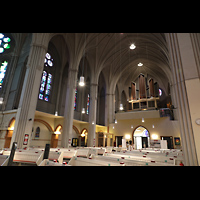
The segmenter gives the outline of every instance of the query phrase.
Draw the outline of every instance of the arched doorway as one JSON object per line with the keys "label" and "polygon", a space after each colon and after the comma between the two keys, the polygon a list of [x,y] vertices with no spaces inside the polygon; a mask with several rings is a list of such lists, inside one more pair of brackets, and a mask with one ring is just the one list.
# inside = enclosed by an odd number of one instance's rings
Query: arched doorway
{"label": "arched doorway", "polygon": [[86,147],[87,145],[88,134],[88,131],[85,127],[81,132],[81,146],[85,147],[84,146]]}
{"label": "arched doorway", "polygon": [[12,118],[8,126],[8,128],[7,132],[5,136],[5,141],[4,148],[10,148],[10,144],[12,137],[13,132],[15,123],[15,118]]}
{"label": "arched doorway", "polygon": [[55,132],[52,134],[51,141],[51,148],[57,148],[58,144],[58,138],[60,133],[61,135],[62,127],[63,126],[59,125],[55,128]]}
{"label": "arched doorway", "polygon": [[141,126],[136,127],[133,132],[133,142],[135,146],[135,150],[136,149],[148,148],[150,144],[150,134],[148,130],[143,126],[139,125]]}

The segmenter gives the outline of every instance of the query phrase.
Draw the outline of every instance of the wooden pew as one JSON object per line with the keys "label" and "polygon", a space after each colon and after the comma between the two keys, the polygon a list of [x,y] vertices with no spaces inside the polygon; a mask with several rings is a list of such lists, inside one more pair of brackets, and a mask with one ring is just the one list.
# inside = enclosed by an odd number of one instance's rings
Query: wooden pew
{"label": "wooden pew", "polygon": [[0,155],[0,166],[7,166],[9,160],[9,156],[7,155]]}
{"label": "wooden pew", "polygon": [[97,159],[86,158],[76,157],[74,156],[69,162],[68,164],[72,166],[124,166],[124,164],[122,164],[110,161],[97,160]]}
{"label": "wooden pew", "polygon": [[77,148],[77,157],[83,157],[88,158],[89,156],[89,149],[83,148]]}
{"label": "wooden pew", "polygon": [[44,159],[40,164],[39,166],[68,166],[70,165],[62,164],[57,162],[51,161],[48,159]]}
{"label": "wooden pew", "polygon": [[18,163],[22,164],[21,163],[31,164],[38,165],[42,162],[43,158],[44,152],[40,152],[36,151],[37,152],[15,152],[15,153],[14,157],[13,162]]}
{"label": "wooden pew", "polygon": [[62,164],[63,162],[63,153],[65,152],[61,151],[62,152],[55,151],[51,151],[50,149],[49,156],[49,160],[53,160],[51,161],[55,160],[59,161],[57,162]]}

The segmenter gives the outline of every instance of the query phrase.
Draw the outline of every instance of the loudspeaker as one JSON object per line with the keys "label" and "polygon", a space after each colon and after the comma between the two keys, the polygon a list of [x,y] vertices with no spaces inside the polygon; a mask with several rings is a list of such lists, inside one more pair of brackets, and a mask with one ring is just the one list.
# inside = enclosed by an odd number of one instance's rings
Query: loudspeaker
{"label": "loudspeaker", "polygon": [[17,142],[13,142],[12,148],[10,154],[9,160],[7,166],[12,166],[14,157],[15,151],[17,148]]}
{"label": "loudspeaker", "polygon": [[45,149],[44,155],[43,159],[48,159],[49,155],[50,148],[50,144],[46,144]]}

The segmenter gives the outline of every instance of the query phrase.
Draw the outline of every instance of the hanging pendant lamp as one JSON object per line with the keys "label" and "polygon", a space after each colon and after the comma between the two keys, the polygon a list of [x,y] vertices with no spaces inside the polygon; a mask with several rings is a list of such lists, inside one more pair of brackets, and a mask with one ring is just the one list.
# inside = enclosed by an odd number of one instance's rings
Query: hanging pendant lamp
{"label": "hanging pendant lamp", "polygon": [[80,78],[79,84],[80,86],[84,86],[85,85],[84,78],[82,75]]}
{"label": "hanging pendant lamp", "polygon": [[123,104],[120,104],[120,105],[119,109],[122,110],[123,110]]}
{"label": "hanging pendant lamp", "polygon": [[82,114],[85,114],[85,108],[82,108]]}

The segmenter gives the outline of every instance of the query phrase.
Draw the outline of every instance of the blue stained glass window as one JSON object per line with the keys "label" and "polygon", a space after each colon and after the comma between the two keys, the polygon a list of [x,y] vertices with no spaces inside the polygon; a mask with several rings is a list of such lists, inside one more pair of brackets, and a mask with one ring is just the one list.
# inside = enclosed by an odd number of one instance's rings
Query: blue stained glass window
{"label": "blue stained glass window", "polygon": [[87,101],[87,109],[86,113],[89,114],[89,110],[90,98],[90,94],[88,94]]}
{"label": "blue stained glass window", "polygon": [[7,61],[3,61],[1,64],[0,69],[0,90],[2,87],[3,81],[6,73],[8,62]]}
{"label": "blue stained glass window", "polygon": [[[11,39],[3,34],[4,33],[0,33],[0,54],[3,54],[5,50],[10,48],[11,47],[9,43],[10,43]],[[5,76],[8,64],[9,63],[5,60],[2,61],[1,59],[0,64],[0,89],[2,89],[2,87]]]}
{"label": "blue stained glass window", "polygon": [[53,65],[53,60],[52,56],[48,53],[46,53],[45,60],[44,61],[44,65],[48,67],[52,67]]}
{"label": "blue stained glass window", "polygon": [[[50,91],[51,91],[52,77],[53,77],[52,74],[47,72],[48,70],[47,71],[43,71],[43,73],[41,79],[40,89],[39,94],[39,99],[47,101],[49,101]],[[52,56],[48,53],[47,52],[44,60],[44,66],[49,67],[51,68],[53,65],[53,60]]]}
{"label": "blue stained glass window", "polygon": [[39,99],[43,100],[43,94],[39,94]]}
{"label": "blue stained glass window", "polygon": [[45,101],[49,101],[49,96],[45,96]]}
{"label": "blue stained glass window", "polygon": [[77,89],[76,87],[75,94],[74,106],[74,110],[76,110],[77,102]]}

